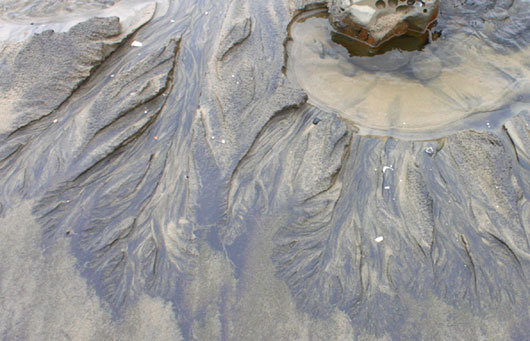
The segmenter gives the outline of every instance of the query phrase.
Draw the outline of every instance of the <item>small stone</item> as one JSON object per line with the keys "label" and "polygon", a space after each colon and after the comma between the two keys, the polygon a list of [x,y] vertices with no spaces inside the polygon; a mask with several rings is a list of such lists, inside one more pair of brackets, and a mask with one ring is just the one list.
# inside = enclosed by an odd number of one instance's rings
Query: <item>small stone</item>
{"label": "small stone", "polygon": [[363,5],[359,5],[357,6],[353,6],[350,8],[350,12],[353,16],[357,22],[363,25],[368,25],[374,16],[375,13],[377,9],[372,7],[372,6]]}
{"label": "small stone", "polygon": [[322,120],[318,118],[313,118],[315,119],[311,122],[315,125],[316,125]]}
{"label": "small stone", "polygon": [[379,236],[374,239],[376,243],[379,243],[383,241],[384,239],[384,237],[383,236]]}

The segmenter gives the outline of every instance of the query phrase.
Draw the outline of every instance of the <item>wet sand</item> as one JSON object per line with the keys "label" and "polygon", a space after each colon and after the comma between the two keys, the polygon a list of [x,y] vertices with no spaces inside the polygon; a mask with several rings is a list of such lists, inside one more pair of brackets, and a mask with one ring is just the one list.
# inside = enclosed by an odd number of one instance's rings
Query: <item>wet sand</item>
{"label": "wet sand", "polygon": [[[330,94],[326,86],[315,92],[297,83],[289,53],[289,26],[300,11],[322,6],[322,2],[295,0],[217,2],[216,0],[158,2],[154,11],[140,10],[129,34],[120,23],[133,12],[116,12],[121,18],[86,19],[56,32],[33,34],[0,51],[1,66],[14,80],[0,83],[3,98],[0,139],[0,256],[0,338],[88,339],[367,339],[523,339],[529,334],[530,208],[530,111],[524,59],[526,30],[515,41],[510,39],[530,21],[521,1],[489,11],[469,4],[441,8],[451,21],[439,23],[451,42],[456,25],[483,42],[480,68],[489,78],[478,94],[470,79],[460,80],[454,70],[470,72],[459,57],[428,82],[386,72],[372,73],[357,66],[348,79],[352,82],[374,82],[372,101],[376,123],[363,125],[359,112],[331,108],[314,100],[314,95]],[[346,79],[335,55],[322,58],[309,49],[306,59],[320,82],[330,75],[330,87]],[[472,11],[492,17],[506,10],[512,20],[489,19],[496,31],[467,26]],[[395,84],[398,79],[405,88],[423,92],[440,107],[406,97]],[[425,135],[410,135],[398,124],[404,117]],[[398,97],[404,108],[423,108],[421,112],[386,110]],[[446,105],[432,87],[443,90],[454,105]],[[496,113],[472,114],[473,122],[461,118],[488,107]],[[500,54],[495,46],[504,40],[506,54]],[[506,86],[511,95],[498,97]],[[374,100],[379,92],[385,101]]]}
{"label": "wet sand", "polygon": [[[494,118],[502,108],[513,104],[519,96],[525,95],[530,71],[526,65],[530,55],[529,49],[511,53],[501,53],[488,46],[476,37],[462,33],[435,41],[420,52],[403,52],[395,50],[375,57],[351,57],[344,47],[332,41],[331,28],[327,18],[316,17],[302,18],[291,27],[292,42],[288,44],[288,76],[308,92],[309,103],[335,113],[354,124],[363,128],[404,133],[415,133],[423,139],[429,138],[429,131],[441,130],[450,125],[452,130],[445,129],[444,134],[449,134],[457,124],[460,129],[467,127],[464,119],[478,114],[489,113]],[[382,65],[379,69],[366,69],[365,65]],[[482,121],[493,120],[483,114]]]}

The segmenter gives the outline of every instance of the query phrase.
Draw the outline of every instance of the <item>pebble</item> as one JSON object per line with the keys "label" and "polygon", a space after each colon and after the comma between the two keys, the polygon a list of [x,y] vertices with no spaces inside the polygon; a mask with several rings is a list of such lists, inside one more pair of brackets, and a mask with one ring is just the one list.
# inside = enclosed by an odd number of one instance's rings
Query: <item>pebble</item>
{"label": "pebble", "polygon": [[393,166],[394,165],[389,165],[391,166],[384,166],[382,172],[383,170],[383,174],[384,173],[388,170],[394,171]]}

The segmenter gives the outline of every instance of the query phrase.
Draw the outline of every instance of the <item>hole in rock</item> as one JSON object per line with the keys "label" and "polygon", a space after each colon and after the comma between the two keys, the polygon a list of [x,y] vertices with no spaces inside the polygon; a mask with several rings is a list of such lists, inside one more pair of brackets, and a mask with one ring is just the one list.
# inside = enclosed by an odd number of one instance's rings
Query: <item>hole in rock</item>
{"label": "hole in rock", "polygon": [[378,0],[376,3],[376,7],[380,9],[385,8],[386,6],[385,2],[382,0]]}

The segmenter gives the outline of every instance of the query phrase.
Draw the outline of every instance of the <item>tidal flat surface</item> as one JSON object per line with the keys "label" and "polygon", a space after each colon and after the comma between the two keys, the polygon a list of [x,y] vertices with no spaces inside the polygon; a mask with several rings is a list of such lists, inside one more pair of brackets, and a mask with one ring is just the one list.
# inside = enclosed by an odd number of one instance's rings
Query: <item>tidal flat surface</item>
{"label": "tidal flat surface", "polygon": [[419,51],[407,53],[392,51],[378,59],[358,61],[331,42],[326,20],[312,17],[300,21],[300,15],[325,9],[325,1],[298,0],[66,1],[0,1],[0,258],[0,339],[181,339],[185,340],[372,339],[526,339],[530,332],[530,85],[529,81],[530,7],[529,1],[443,1],[438,26],[441,36]]}

